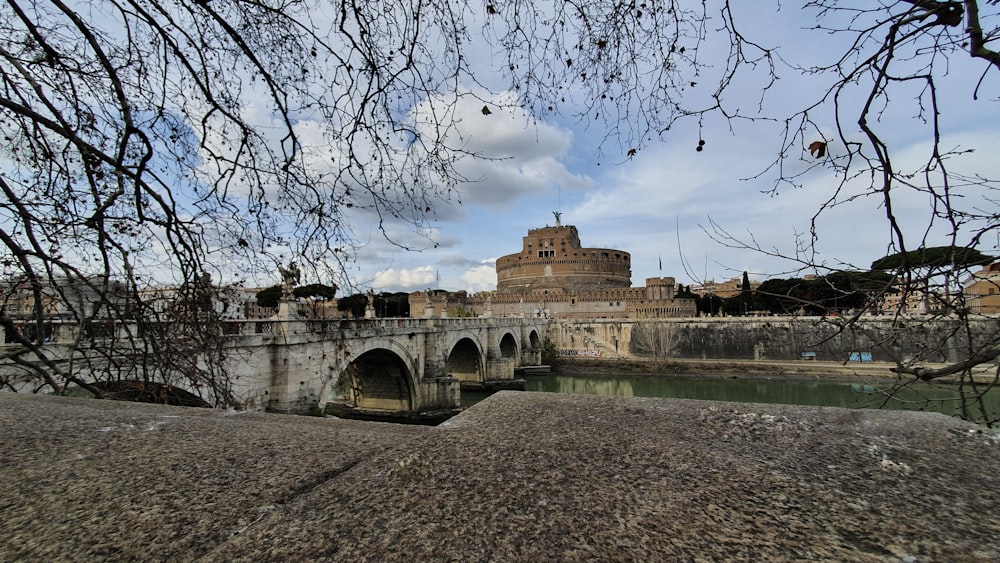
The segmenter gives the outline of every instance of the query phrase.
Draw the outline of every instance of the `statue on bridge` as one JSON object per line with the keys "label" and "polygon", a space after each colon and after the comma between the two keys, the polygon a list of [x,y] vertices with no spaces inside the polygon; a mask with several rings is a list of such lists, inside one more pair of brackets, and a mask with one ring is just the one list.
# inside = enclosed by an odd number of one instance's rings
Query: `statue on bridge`
{"label": "statue on bridge", "polygon": [[282,277],[282,293],[283,297],[289,297],[292,295],[294,287],[299,284],[301,277],[301,273],[295,262],[291,262],[287,269],[280,265],[278,266],[279,272]]}
{"label": "statue on bridge", "polygon": [[375,293],[370,287],[366,292],[365,318],[370,319],[377,318],[377,315],[375,305]]}

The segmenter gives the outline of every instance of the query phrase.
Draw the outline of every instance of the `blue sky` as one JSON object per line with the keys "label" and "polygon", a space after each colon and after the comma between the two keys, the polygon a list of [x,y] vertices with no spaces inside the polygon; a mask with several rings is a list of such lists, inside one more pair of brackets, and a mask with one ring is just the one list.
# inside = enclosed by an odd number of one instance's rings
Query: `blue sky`
{"label": "blue sky", "polygon": [[[619,248],[632,253],[633,285],[662,273],[686,284],[733,278],[746,270],[755,278],[802,276],[801,264],[771,254],[793,255],[802,236],[808,238],[811,218],[830,197],[839,181],[829,169],[817,168],[803,176],[803,187],[768,195],[774,175],[747,180],[764,170],[779,150],[780,123],[726,121],[716,114],[700,123],[705,150],[696,152],[700,126],[694,119],[681,123],[659,139],[652,140],[630,159],[614,140],[599,144],[606,131],[600,123],[533,116],[520,110],[481,112],[482,102],[468,98],[459,102],[460,130],[470,149],[492,155],[499,160],[465,160],[458,169],[474,181],[460,186],[461,204],[437,205],[429,232],[411,233],[403,226],[388,226],[396,240],[424,250],[407,252],[387,242],[360,217],[353,225],[356,237],[364,243],[348,275],[359,287],[385,291],[411,291],[429,287],[473,291],[495,289],[494,259],[519,250],[527,230],[554,223],[552,211],[561,210],[563,224],[577,226],[584,246]],[[1000,161],[992,157],[1000,123],[996,93],[1000,84],[995,73],[987,74],[974,101],[972,97],[985,64],[957,56],[940,82],[945,146],[976,150],[952,164],[955,168],[993,178],[1000,177]],[[861,196],[823,214],[817,224],[819,238],[812,261],[835,267],[865,268],[888,251],[889,228],[878,200]],[[755,5],[742,16],[743,30],[768,46],[780,46],[786,64],[814,64],[840,56],[843,40],[808,28],[815,24],[814,14],[787,8],[776,14]],[[896,164],[916,166],[929,150],[926,125],[914,116],[914,92],[902,91],[876,126],[893,148]],[[812,102],[826,82],[786,68],[779,70],[782,78],[767,96],[763,112],[781,117]],[[896,209],[912,242],[928,231],[928,245],[947,243],[933,226],[928,229],[928,199],[918,193],[900,200]],[[728,93],[731,103],[755,106],[760,97],[760,75],[748,74]],[[719,229],[762,250],[728,247],[709,235]],[[805,146],[787,163],[791,171],[805,171],[812,161]],[[826,135],[833,136],[835,124],[829,110],[814,115]],[[980,201],[992,210],[996,206],[980,191],[967,191],[964,203]],[[979,246],[983,252],[997,253],[997,240]],[[858,195],[868,184],[862,181],[847,190]],[[707,44],[706,57],[724,46]],[[693,88],[691,97],[705,93]]]}
{"label": "blue sky", "polygon": [[[723,97],[725,108],[756,119],[728,121],[717,112],[684,120],[640,145],[608,134],[617,125],[626,130],[638,128],[633,113],[618,121],[570,117],[580,111],[581,92],[569,85],[559,112],[534,115],[514,104],[502,69],[508,61],[475,37],[490,21],[472,5],[463,18],[472,40],[462,46],[475,78],[451,83],[451,67],[432,68],[442,45],[431,45],[426,55],[433,89],[456,87],[459,94],[448,134],[451,144],[490,158],[461,157],[455,169],[471,181],[458,186],[455,196],[435,203],[424,231],[381,216],[388,241],[364,201],[347,212],[351,237],[360,243],[355,260],[340,266],[305,268],[306,282],[336,282],[344,293],[356,291],[411,291],[432,287],[479,292],[495,288],[494,260],[519,250],[527,230],[554,223],[552,211],[561,211],[563,224],[577,226],[584,246],[618,248],[632,253],[633,285],[661,274],[687,285],[736,277],[747,271],[756,279],[805,275],[804,262],[837,268],[863,269],[892,250],[890,232],[880,200],[866,193],[871,182],[864,176],[843,184],[829,166],[818,166],[806,148],[811,140],[838,138],[832,107],[820,104],[811,115],[820,132],[795,141],[784,163],[786,174],[800,174],[801,187],[768,193],[774,186],[774,170],[766,171],[782,147],[782,120],[822,97],[832,78],[803,72],[797,68],[832,63],[842,56],[852,37],[816,29],[816,12],[774,1],[732,3],[733,16],[746,38],[780,53],[779,80],[762,96],[770,77],[762,68],[744,67]],[[971,151],[947,162],[953,172],[1000,180],[1000,159],[994,158],[1000,120],[1000,75],[959,52],[935,60],[944,150]],[[905,82],[869,121],[891,148],[896,169],[914,171],[927,160],[931,146],[927,122],[917,116],[927,97],[916,82]],[[696,56],[706,66],[684,81],[683,105],[695,108],[708,106],[730,48],[729,35],[719,26],[717,2],[710,0],[704,40]],[[352,146],[337,143],[339,122],[325,123],[303,110],[296,132],[305,164],[320,177],[335,169],[345,153],[376,142],[361,135]],[[893,205],[911,249],[922,243],[931,246],[949,243],[923,192],[901,190]],[[282,126],[267,103],[256,100],[254,88],[263,86],[246,77],[240,81],[243,117],[280,150]],[[276,268],[249,266],[212,248],[209,257],[219,279],[261,287],[278,283]],[[956,205],[995,217],[997,202],[988,190],[958,183],[953,186]],[[152,243],[138,263],[151,279],[165,284],[177,277],[162,249]],[[410,119],[419,131],[426,108],[439,102],[405,90],[399,96],[416,107],[391,107],[392,118]],[[306,80],[301,85],[307,95],[349,104],[356,93],[336,83]],[[862,140],[857,126],[851,124],[864,89],[859,88],[844,95],[843,133],[850,142]],[[309,253],[295,248],[294,236],[285,236],[287,244],[265,260],[285,261],[294,256],[307,265]],[[204,225],[208,238],[241,225],[239,213],[225,221],[214,218]],[[309,13],[318,28],[329,25],[332,51],[337,52],[337,28],[319,11]],[[230,149],[223,129],[203,142],[224,154]],[[905,73],[928,58],[903,54],[898,71]],[[983,252],[1000,255],[995,231],[977,247]],[[870,1],[836,1],[837,8],[871,9]],[[987,30],[995,27],[997,8],[983,6]],[[278,208],[282,194],[276,187],[263,196]],[[815,222],[816,245],[809,246],[815,213],[835,201]],[[234,184],[231,203],[240,206],[240,187]],[[218,171],[208,164],[202,171],[211,182]],[[844,155],[844,145],[830,144],[831,155]],[[296,232],[286,216],[278,231]],[[107,23],[110,35],[121,31],[113,17]],[[395,28],[386,27],[384,38],[394,41]],[[435,92],[443,99],[454,99],[456,92]],[[403,207],[406,214],[423,207],[423,203]],[[563,70],[558,56],[550,69]],[[955,242],[968,243],[965,232]]]}

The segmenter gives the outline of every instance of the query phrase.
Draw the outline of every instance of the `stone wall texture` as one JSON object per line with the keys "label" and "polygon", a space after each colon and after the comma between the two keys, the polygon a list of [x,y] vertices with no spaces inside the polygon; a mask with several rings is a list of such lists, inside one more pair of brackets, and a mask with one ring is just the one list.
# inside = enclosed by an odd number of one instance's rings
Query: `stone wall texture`
{"label": "stone wall texture", "polygon": [[876,317],[861,320],[856,324],[844,327],[844,319],[809,317],[766,317],[762,318],[718,318],[662,319],[643,321],[559,321],[550,333],[557,346],[564,350],[600,350],[602,356],[624,355],[689,359],[788,360],[814,359],[818,361],[846,361],[854,353],[870,355],[872,361],[890,361],[894,358],[919,352],[930,362],[955,362],[957,350],[967,348],[970,337],[973,345],[986,345],[1000,330],[1000,318],[987,318],[971,321],[969,336],[962,330],[958,320]]}
{"label": "stone wall texture", "polygon": [[299,561],[382,562],[689,561],[991,562],[999,561],[1000,434],[941,414],[669,399],[499,392],[437,427],[344,420],[0,393],[0,561]]}

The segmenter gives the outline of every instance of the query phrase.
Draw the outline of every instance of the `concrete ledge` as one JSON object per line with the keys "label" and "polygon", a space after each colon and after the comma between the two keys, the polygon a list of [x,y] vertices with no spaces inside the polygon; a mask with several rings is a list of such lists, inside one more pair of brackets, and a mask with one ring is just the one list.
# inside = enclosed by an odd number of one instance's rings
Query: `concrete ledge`
{"label": "concrete ledge", "polygon": [[960,561],[1000,559],[1000,522],[993,516],[1000,499],[1000,437],[995,433],[937,414],[670,400],[500,392],[438,427],[427,427],[6,394],[0,393],[0,560],[300,560],[375,561],[715,560]]}

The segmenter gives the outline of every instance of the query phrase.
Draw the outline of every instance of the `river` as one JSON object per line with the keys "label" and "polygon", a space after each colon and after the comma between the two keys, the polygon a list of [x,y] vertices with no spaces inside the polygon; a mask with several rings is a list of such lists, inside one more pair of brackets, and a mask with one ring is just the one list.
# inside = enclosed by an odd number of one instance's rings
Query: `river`
{"label": "river", "polygon": [[[618,374],[610,375],[560,375],[526,376],[525,392],[547,392],[613,396],[626,396],[693,399],[759,403],[772,403],[859,408],[881,408],[934,411],[950,415],[958,415],[957,386],[920,384],[901,389],[888,398],[886,390],[869,384],[816,380],[773,378],[736,378],[721,376],[689,376]],[[983,398],[991,419],[1000,418],[1000,389],[993,389]],[[489,396],[490,392],[462,390],[462,405],[467,407]]]}

